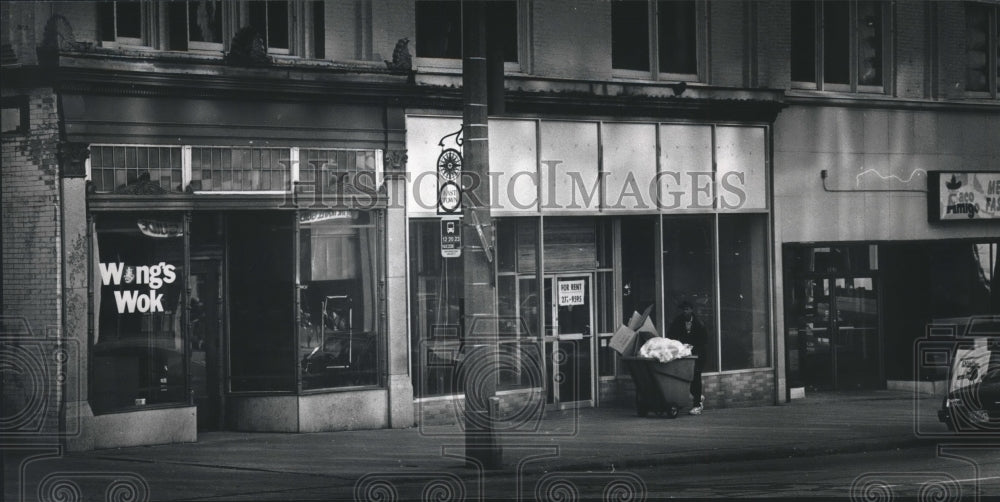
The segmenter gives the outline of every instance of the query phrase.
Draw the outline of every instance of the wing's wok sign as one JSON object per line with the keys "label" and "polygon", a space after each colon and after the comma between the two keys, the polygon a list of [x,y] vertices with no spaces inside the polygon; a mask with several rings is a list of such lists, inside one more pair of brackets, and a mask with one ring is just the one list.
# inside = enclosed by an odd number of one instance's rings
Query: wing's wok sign
{"label": "wing's wok sign", "polygon": [[930,222],[945,221],[993,220],[1000,219],[1000,172],[992,171],[958,172],[944,171],[928,172],[928,218]]}
{"label": "wing's wok sign", "polygon": [[[157,291],[165,284],[172,284],[177,278],[176,269],[174,265],[163,262],[151,265],[132,266],[121,262],[102,263],[99,264],[102,283],[106,287],[120,287],[125,286],[126,289],[113,291],[118,313],[147,313],[164,312],[163,299],[163,294]],[[143,289],[129,289],[133,286],[145,288]]]}

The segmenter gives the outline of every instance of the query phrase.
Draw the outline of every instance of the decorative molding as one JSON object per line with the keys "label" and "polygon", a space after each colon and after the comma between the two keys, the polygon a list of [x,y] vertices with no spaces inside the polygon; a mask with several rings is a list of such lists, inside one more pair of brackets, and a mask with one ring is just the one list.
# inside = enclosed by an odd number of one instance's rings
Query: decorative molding
{"label": "decorative molding", "polygon": [[89,144],[63,141],[58,143],[57,154],[60,166],[60,173],[63,178],[81,178],[86,177],[86,161],[90,156]]}
{"label": "decorative molding", "polygon": [[243,26],[234,36],[231,43],[231,49],[225,58],[227,64],[235,66],[267,66],[271,64],[263,38],[257,30],[251,26]]}
{"label": "decorative molding", "polygon": [[386,60],[384,61],[388,69],[396,71],[408,72],[412,70],[412,56],[408,50],[409,39],[405,37],[398,40],[394,48],[391,61]]}
{"label": "decorative molding", "polygon": [[70,22],[63,16],[59,14],[53,14],[48,20],[44,28],[42,43],[36,50],[42,64],[55,64],[61,51],[87,51],[92,48],[92,44],[88,42],[81,42],[77,41]]}
{"label": "decorative molding", "polygon": [[401,172],[405,170],[408,158],[408,155],[406,149],[400,149],[396,150],[384,150],[384,162],[383,164],[386,170],[399,171]]}

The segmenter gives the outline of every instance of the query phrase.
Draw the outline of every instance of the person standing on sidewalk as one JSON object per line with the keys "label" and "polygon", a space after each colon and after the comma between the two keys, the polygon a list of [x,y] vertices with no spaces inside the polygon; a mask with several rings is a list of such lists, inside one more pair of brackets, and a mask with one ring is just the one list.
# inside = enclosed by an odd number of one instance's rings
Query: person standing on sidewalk
{"label": "person standing on sidewalk", "polygon": [[668,327],[667,337],[692,346],[692,354],[698,357],[694,364],[694,371],[690,387],[693,403],[692,409],[688,412],[692,415],[700,415],[703,410],[702,380],[703,356],[706,352],[707,338],[707,330],[704,324],[694,316],[694,311],[691,303],[684,301],[679,306],[681,312]]}

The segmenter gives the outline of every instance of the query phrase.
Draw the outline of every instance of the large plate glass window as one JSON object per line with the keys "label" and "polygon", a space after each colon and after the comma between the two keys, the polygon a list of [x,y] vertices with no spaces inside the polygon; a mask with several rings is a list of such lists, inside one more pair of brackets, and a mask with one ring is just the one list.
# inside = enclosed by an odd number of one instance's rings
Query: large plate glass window
{"label": "large plate glass window", "polygon": [[92,253],[94,280],[94,327],[91,352],[90,403],[95,413],[129,410],[154,405],[187,403],[184,320],[185,284],[185,243],[182,219],[179,214],[162,214],[97,215]]}
{"label": "large plate glass window", "polygon": [[733,370],[768,367],[770,363],[768,291],[768,265],[766,219],[763,215],[747,214],[719,215],[718,247],[719,273],[720,333],[722,370]]}
{"label": "large plate glass window", "polygon": [[440,220],[415,220],[410,222],[410,324],[414,395],[418,398],[456,394],[462,392],[461,380],[456,377],[459,350],[464,336],[461,324],[461,311],[463,304],[463,260],[459,258],[442,258],[440,248]]}
{"label": "large plate glass window", "polygon": [[372,213],[356,211],[316,211],[300,213],[299,218],[299,353],[301,357],[302,390],[378,384],[378,319],[377,298],[378,258],[376,225]]}
{"label": "large plate glass window", "polygon": [[680,305],[686,301],[694,307],[694,314],[705,326],[708,333],[708,342],[704,354],[700,355],[703,360],[703,370],[707,372],[719,371],[718,341],[715,311],[714,276],[714,217],[710,215],[663,217],[663,291],[665,318],[668,325],[681,312]]}

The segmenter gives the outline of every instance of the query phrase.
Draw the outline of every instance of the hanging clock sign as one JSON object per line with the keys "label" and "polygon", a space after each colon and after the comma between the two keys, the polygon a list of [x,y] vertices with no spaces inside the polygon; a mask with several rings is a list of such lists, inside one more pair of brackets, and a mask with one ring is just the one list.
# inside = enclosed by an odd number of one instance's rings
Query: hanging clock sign
{"label": "hanging clock sign", "polygon": [[437,160],[438,198],[437,210],[438,214],[456,214],[461,212],[461,192],[460,183],[463,158],[460,152],[455,149],[449,148],[442,151]]}

